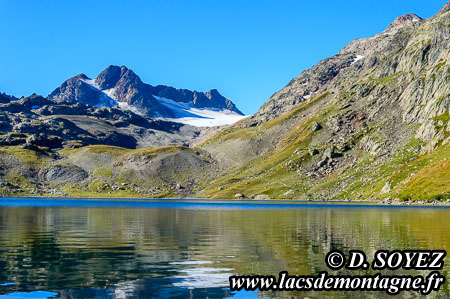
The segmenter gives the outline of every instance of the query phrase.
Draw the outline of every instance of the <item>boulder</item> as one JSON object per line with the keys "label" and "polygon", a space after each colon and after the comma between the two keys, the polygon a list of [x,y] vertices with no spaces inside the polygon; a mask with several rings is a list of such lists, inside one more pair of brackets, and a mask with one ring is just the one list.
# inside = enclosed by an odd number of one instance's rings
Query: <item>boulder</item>
{"label": "boulder", "polygon": [[321,129],[322,129],[322,127],[318,122],[314,121],[311,126],[311,130],[313,131],[317,131]]}
{"label": "boulder", "polygon": [[257,200],[271,200],[271,197],[269,195],[263,194],[258,194],[254,196],[254,199]]}
{"label": "boulder", "polygon": [[437,133],[434,122],[433,120],[429,120],[421,125],[416,132],[415,138],[419,139],[423,141],[428,141],[432,139],[436,134]]}
{"label": "boulder", "polygon": [[309,149],[309,155],[312,156],[317,155],[319,153],[318,150],[313,148],[314,149]]}
{"label": "boulder", "polygon": [[317,167],[321,168],[322,167],[327,164],[327,163],[329,159],[330,158],[326,157],[325,158],[321,160],[317,163]]}
{"label": "boulder", "polygon": [[335,148],[336,147],[332,146],[328,148],[324,151],[323,157],[326,158],[324,157],[331,159],[337,157],[337,154],[335,152]]}
{"label": "boulder", "polygon": [[390,191],[391,189],[391,182],[389,181],[387,181],[381,190],[381,192],[379,193],[384,194]]}

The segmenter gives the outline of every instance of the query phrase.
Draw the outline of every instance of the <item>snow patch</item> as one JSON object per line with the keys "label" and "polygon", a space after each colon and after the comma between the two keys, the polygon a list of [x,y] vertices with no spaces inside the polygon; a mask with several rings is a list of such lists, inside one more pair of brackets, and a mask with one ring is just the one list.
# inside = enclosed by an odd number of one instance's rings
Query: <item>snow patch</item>
{"label": "snow patch", "polygon": [[[159,103],[168,108],[174,113],[175,117],[173,118],[157,117],[160,119],[186,124],[198,127],[208,127],[230,125],[246,117],[228,109],[206,108],[201,109],[194,106],[193,102],[186,103],[178,102],[165,98],[155,96]],[[95,81],[95,79],[79,79],[98,91],[102,93],[99,99],[99,103],[94,107],[98,108],[104,106],[118,106],[122,109],[131,111],[142,116],[146,116],[143,112],[125,102],[119,102],[115,96],[115,88],[111,88],[103,91]]]}
{"label": "snow patch", "polygon": [[210,108],[206,109],[195,108],[193,102],[185,103],[181,103],[165,98],[155,96],[159,103],[172,110],[175,114],[175,118],[160,118],[165,120],[182,123],[198,127],[208,127],[217,126],[230,125],[246,117],[235,112],[225,109]]}
{"label": "snow patch", "polygon": [[101,90],[100,86],[95,82],[95,79],[79,79],[82,81],[86,83],[96,90],[102,93],[99,99],[99,103],[94,107],[99,108],[104,106],[113,107],[111,106],[116,106],[118,105],[118,101],[111,96],[109,95],[111,94],[115,91],[114,88],[106,90]]}
{"label": "snow patch", "polygon": [[131,106],[126,102],[118,102],[119,109],[120,108],[124,110],[128,110],[136,114],[143,116],[145,116],[145,114],[140,111],[140,110],[135,107]]}
{"label": "snow patch", "polygon": [[94,106],[98,108],[105,106],[110,107],[119,105],[118,104],[118,102],[106,95],[107,94],[102,93],[99,99],[99,101],[97,105]]}
{"label": "snow patch", "polygon": [[100,90],[109,97],[113,99],[118,102],[118,100],[116,99],[114,94],[116,90],[115,88],[111,88],[106,90]]}
{"label": "snow patch", "polygon": [[100,86],[95,82],[95,79],[79,79],[82,81],[86,83],[99,90],[100,90]]}
{"label": "snow patch", "polygon": [[364,58],[365,56],[360,55],[356,55],[356,59],[355,57],[354,60],[351,64],[353,64],[358,61]]}

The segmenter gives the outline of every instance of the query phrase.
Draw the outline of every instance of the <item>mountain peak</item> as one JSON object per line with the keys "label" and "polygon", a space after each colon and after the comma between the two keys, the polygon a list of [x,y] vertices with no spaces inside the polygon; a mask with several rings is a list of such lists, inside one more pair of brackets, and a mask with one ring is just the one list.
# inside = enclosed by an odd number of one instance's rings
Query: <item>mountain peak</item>
{"label": "mountain peak", "polygon": [[90,78],[86,75],[83,73],[81,73],[79,74],[74,77],[82,80],[89,80]]}
{"label": "mountain peak", "polygon": [[127,68],[124,66],[110,65],[104,69],[104,73],[106,70],[107,72],[110,71],[114,71],[121,70],[122,66],[123,67]]}
{"label": "mountain peak", "polygon": [[[200,92],[174,88],[169,86],[154,86],[144,83],[137,74],[126,66],[108,65],[95,79],[91,79],[84,74],[80,74],[67,80],[50,94],[49,98],[59,102],[64,100],[75,101],[98,107],[118,105],[124,109],[129,109],[137,113],[151,117],[155,117],[176,118],[177,116],[174,106],[170,106],[167,101],[168,100],[180,103],[183,105],[191,103],[195,108],[215,110],[228,110],[234,112],[239,116],[243,115],[232,102],[220,94],[217,89],[212,89],[207,92]],[[193,107],[186,106],[188,110]]]}
{"label": "mountain peak", "polygon": [[413,13],[409,13],[399,16],[390,24],[389,25],[385,31],[386,32],[399,29],[399,28],[403,27],[408,26],[418,21],[422,20],[422,18]]}
{"label": "mountain peak", "polygon": [[130,70],[127,66],[123,65],[119,67],[121,68],[120,69],[124,72],[128,71],[129,70]]}
{"label": "mountain peak", "polygon": [[395,25],[401,24],[415,22],[423,19],[417,15],[413,13],[408,13],[397,17],[394,21],[393,24],[397,24]]}
{"label": "mountain peak", "polygon": [[207,96],[207,97],[211,99],[211,98],[215,96],[219,96],[222,97],[222,96],[217,89],[212,89],[205,93]]}
{"label": "mountain peak", "polygon": [[114,65],[111,65],[106,68],[96,77],[95,81],[101,89],[106,90],[114,87],[120,79],[122,74],[122,68],[118,66]]}

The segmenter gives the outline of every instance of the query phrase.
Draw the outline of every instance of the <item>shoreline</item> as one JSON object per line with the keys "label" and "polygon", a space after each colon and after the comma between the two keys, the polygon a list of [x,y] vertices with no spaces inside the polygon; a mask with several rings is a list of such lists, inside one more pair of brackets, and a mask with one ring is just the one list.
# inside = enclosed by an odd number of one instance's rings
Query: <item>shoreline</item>
{"label": "shoreline", "polygon": [[412,201],[386,200],[306,200],[284,199],[266,199],[244,198],[227,199],[223,198],[214,199],[210,198],[155,198],[111,197],[68,197],[34,196],[0,196],[0,200],[7,198],[12,199],[36,199],[61,200],[95,200],[108,201],[106,200],[115,201],[143,201],[160,200],[175,201],[179,200],[184,201],[188,200],[195,201],[214,201],[237,202],[284,203],[315,204],[329,204],[352,205],[359,205],[390,206],[412,206],[410,207],[419,206],[435,206],[450,207],[450,199],[443,201],[431,200],[433,201]]}

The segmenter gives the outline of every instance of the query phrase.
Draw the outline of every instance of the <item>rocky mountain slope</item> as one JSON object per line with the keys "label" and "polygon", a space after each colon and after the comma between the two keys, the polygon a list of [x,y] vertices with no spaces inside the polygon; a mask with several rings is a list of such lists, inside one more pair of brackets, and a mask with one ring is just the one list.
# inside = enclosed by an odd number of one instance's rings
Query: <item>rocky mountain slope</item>
{"label": "rocky mountain slope", "polygon": [[450,103],[449,65],[450,37],[450,6],[448,2],[436,15],[425,21],[413,14],[401,15],[381,33],[371,37],[352,41],[333,57],[322,60],[315,66],[303,72],[264,104],[255,115],[223,131],[200,146],[226,167],[222,175],[199,188],[198,197],[233,197],[237,192],[252,196],[263,193],[274,198],[339,199],[398,198],[404,200],[450,198],[450,139],[449,109]]}
{"label": "rocky mountain slope", "polygon": [[24,148],[38,148],[42,150],[56,150],[64,148],[71,148],[97,144],[112,145],[133,149],[137,148],[168,145],[182,145],[189,146],[195,139],[201,135],[202,129],[174,122],[150,119],[116,107],[104,107],[98,108],[85,104],[63,101],[56,103],[37,95],[33,95],[29,97],[8,101],[0,106],[0,145],[7,146],[20,146]]}
{"label": "rocky mountain slope", "polygon": [[[63,101],[78,102],[97,107],[111,107],[117,105],[124,109],[130,110],[138,114],[150,117],[178,118],[185,116],[196,116],[195,114],[189,113],[188,109],[193,108],[211,110],[225,110],[239,116],[243,115],[232,102],[224,97],[215,88],[205,93],[183,89],[176,89],[172,87],[163,85],[153,86],[145,83],[131,70],[124,66],[117,66],[111,65],[104,70],[94,79],[90,79],[84,74],[80,74],[67,80],[49,95],[48,99],[58,102]],[[185,112],[181,116],[179,109],[173,109],[173,106],[167,104],[167,101],[172,101],[189,105]]]}
{"label": "rocky mountain slope", "polygon": [[[193,148],[175,146],[141,149],[131,149],[100,145],[49,151],[41,148],[23,148],[12,145],[0,148],[0,194],[26,194],[86,196],[135,196],[232,198],[236,195],[260,198],[276,198],[326,200],[337,199],[355,199],[446,200],[450,198],[450,136],[449,112],[450,104],[450,71],[449,66],[450,44],[450,2],[434,16],[424,20],[412,14],[399,17],[381,33],[371,37],[352,41],[334,56],[321,61],[315,66],[303,72],[267,101],[255,115],[240,121]],[[111,92],[111,88],[118,88],[117,99],[131,100],[135,93],[122,92],[115,79],[95,80],[95,84],[82,75],[78,80],[94,87],[102,93]],[[151,93],[158,102],[158,97],[169,97],[170,91],[162,94]],[[59,89],[51,98],[63,95],[66,89]],[[116,108],[91,108],[93,113]],[[74,98],[59,98],[58,101],[78,101]]]}

